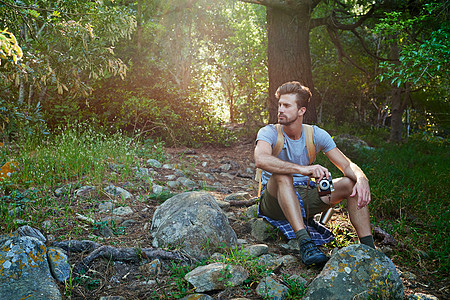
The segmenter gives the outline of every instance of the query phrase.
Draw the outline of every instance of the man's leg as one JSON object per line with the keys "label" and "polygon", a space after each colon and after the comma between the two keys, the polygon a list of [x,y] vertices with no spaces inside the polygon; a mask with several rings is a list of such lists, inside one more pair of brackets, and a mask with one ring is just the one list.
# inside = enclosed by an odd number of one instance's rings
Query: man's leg
{"label": "man's leg", "polygon": [[340,202],[344,199],[347,199],[347,207],[351,223],[355,229],[358,236],[361,242],[371,247],[375,248],[372,235],[371,228],[370,220],[369,211],[367,206],[358,210],[357,204],[358,194],[351,198],[350,196],[352,192],[354,184],[354,181],[346,177],[341,178],[333,179],[333,184],[336,191],[332,192],[330,197],[326,196],[320,197],[324,202],[329,204],[333,206]]}
{"label": "man's leg", "polygon": [[293,177],[290,175],[285,175],[273,174],[267,184],[267,192],[276,198],[281,209],[284,215],[294,231],[298,242],[301,258],[305,265],[320,264],[325,263],[328,259],[317,247],[311,239],[305,227],[300,205],[293,184]]}
{"label": "man's leg", "polygon": [[284,214],[286,218],[295,232],[305,228],[301,212],[301,208],[293,186],[293,177],[289,175],[283,175],[273,174],[269,180],[267,184],[267,192],[278,200],[278,203]]}

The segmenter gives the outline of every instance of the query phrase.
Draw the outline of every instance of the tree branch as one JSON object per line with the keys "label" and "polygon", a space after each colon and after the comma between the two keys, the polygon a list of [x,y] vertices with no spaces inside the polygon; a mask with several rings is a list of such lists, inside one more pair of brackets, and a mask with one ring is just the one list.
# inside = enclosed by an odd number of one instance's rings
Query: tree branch
{"label": "tree branch", "polygon": [[283,10],[287,12],[292,12],[292,11],[294,7],[292,7],[287,3],[291,1],[270,0],[239,0],[242,2],[261,5],[268,7],[275,8]]}
{"label": "tree branch", "polygon": [[[48,8],[43,8],[31,6],[20,6],[8,3],[0,0],[0,4],[2,4],[10,8],[17,10],[32,10],[39,11],[50,12],[59,11],[55,8],[56,9]],[[60,11],[61,13],[66,15],[75,16],[80,15],[78,16],[89,15],[93,15],[90,13],[72,13],[64,12]]]}
{"label": "tree branch", "polygon": [[336,29],[331,27],[332,26],[327,26],[327,31],[329,34],[331,40],[335,46],[338,52],[339,61],[342,61],[342,57],[346,58],[352,65],[363,72],[368,76],[369,72],[362,67],[360,66],[349,57],[344,50],[340,41],[339,35],[337,33]]}
{"label": "tree branch", "polygon": [[375,5],[372,5],[372,6],[368,12],[360,17],[359,20],[352,24],[342,24],[338,22],[336,15],[336,11],[334,9],[330,16],[330,23],[328,23],[334,27],[334,28],[344,30],[352,30],[362,25],[363,22],[367,19],[374,13],[375,9]]}
{"label": "tree branch", "polygon": [[361,36],[356,32],[356,29],[351,29],[353,30],[350,30],[357,38],[360,42],[363,48],[366,52],[368,54],[378,60],[383,61],[398,61],[395,59],[383,58],[371,52],[368,48],[365,42]]}
{"label": "tree branch", "polygon": [[319,18],[311,19],[310,24],[310,29],[312,29],[320,26],[324,26],[328,24],[329,18],[330,17],[322,17],[324,18]]}

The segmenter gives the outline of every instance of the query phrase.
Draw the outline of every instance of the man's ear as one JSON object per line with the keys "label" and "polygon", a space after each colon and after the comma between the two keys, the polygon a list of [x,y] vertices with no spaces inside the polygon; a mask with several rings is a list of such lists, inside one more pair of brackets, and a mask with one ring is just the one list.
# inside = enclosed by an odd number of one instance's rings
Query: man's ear
{"label": "man's ear", "polygon": [[306,111],[306,107],[302,106],[304,107],[302,107],[298,110],[298,114],[299,116],[303,116],[304,115]]}

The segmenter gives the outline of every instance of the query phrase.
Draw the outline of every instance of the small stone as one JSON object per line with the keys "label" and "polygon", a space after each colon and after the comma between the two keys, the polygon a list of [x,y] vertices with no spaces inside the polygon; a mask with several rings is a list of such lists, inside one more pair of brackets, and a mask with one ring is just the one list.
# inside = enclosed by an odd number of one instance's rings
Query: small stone
{"label": "small stone", "polygon": [[223,201],[219,200],[216,200],[216,201],[220,208],[224,211],[228,211],[230,208],[230,203],[228,202]]}
{"label": "small stone", "polygon": [[201,178],[202,178],[206,180],[215,180],[215,178],[212,174],[203,172],[198,172],[197,175]]}
{"label": "small stone", "polygon": [[178,181],[168,181],[167,184],[170,188],[178,188],[180,186],[180,182]]}
{"label": "small stone", "polygon": [[247,192],[237,192],[230,195],[226,196],[224,200],[227,201],[239,201],[248,200],[252,198],[250,194]]}
{"label": "small stone", "polygon": [[95,225],[95,220],[89,217],[82,215],[78,213],[76,213],[76,215],[77,219],[89,225]]}
{"label": "small stone", "polygon": [[130,220],[126,220],[122,222],[121,226],[126,227],[132,226],[137,223],[137,221],[133,219],[128,219]]}
{"label": "small stone", "polygon": [[231,168],[231,164],[225,164],[220,166],[219,165],[219,169],[222,171],[226,171],[225,172],[230,170]]}
{"label": "small stone", "polygon": [[54,278],[59,282],[63,282],[69,278],[71,273],[70,265],[68,263],[68,259],[66,254],[61,249],[50,247],[48,249],[47,256],[49,263],[51,273]]}
{"label": "small stone", "polygon": [[44,243],[46,242],[46,238],[44,237],[40,231],[27,225],[19,228],[18,228],[16,232],[21,236],[28,236],[37,238],[39,240]]}
{"label": "small stone", "polygon": [[101,213],[105,213],[110,211],[114,208],[114,204],[111,202],[103,202],[105,203],[100,203],[99,206],[99,212]]}
{"label": "small stone", "polygon": [[248,253],[250,255],[256,257],[258,257],[264,254],[267,254],[268,252],[268,246],[264,244],[256,244],[245,248],[244,251]]}
{"label": "small stone", "polygon": [[289,279],[297,281],[299,284],[303,284],[305,287],[307,283],[307,280],[301,276],[297,274],[294,274],[290,276]]}
{"label": "small stone", "polygon": [[427,294],[420,293],[416,293],[412,295],[409,295],[407,299],[408,300],[439,300],[436,296]]}
{"label": "small stone", "polygon": [[164,189],[162,186],[155,184],[153,184],[152,189],[152,193],[153,193],[158,195],[162,193]]}
{"label": "small stone", "polygon": [[162,165],[158,160],[154,159],[148,159],[146,162],[146,164],[152,167],[159,168],[161,168]]}
{"label": "small stone", "polygon": [[157,275],[161,273],[161,271],[162,265],[160,260],[159,259],[155,259],[149,263],[144,264],[139,267],[139,270],[142,274],[147,276],[152,275]]}
{"label": "small stone", "polygon": [[120,187],[117,187],[113,185],[110,185],[106,187],[105,186],[104,190],[107,194],[113,197],[119,197],[123,199],[128,199],[132,198],[132,194],[124,189]]}
{"label": "small stone", "polygon": [[237,245],[244,245],[248,244],[248,241],[244,239],[237,239]]}
{"label": "small stone", "polygon": [[121,296],[103,296],[98,300],[125,300],[127,299]]}
{"label": "small stone", "polygon": [[49,230],[52,228],[53,222],[50,220],[46,220],[42,222],[41,225],[42,229]]}
{"label": "small stone", "polygon": [[191,294],[184,297],[180,300],[213,300],[214,298],[206,294],[194,293],[196,294]]}
{"label": "small stone", "polygon": [[274,263],[278,265],[280,264],[284,264],[285,266],[289,266],[297,263],[298,261],[299,260],[295,257],[291,255],[285,255],[283,256],[278,258],[274,260]]}
{"label": "small stone", "polygon": [[104,222],[111,226],[115,225],[116,226],[122,223],[124,219],[119,216],[108,216],[101,219],[101,222]]}
{"label": "small stone", "polygon": [[93,195],[96,191],[96,188],[93,186],[83,186],[75,191],[75,195],[79,197],[85,198],[93,196]]}
{"label": "small stone", "polygon": [[128,215],[133,213],[133,210],[128,206],[124,206],[126,207],[119,207],[115,209],[114,209],[112,213],[115,215],[123,216]]}
{"label": "small stone", "polygon": [[198,293],[194,294],[191,294],[186,296],[180,299],[183,300],[213,300],[214,298],[206,294],[203,294]]}
{"label": "small stone", "polygon": [[258,216],[258,205],[256,204],[254,205],[253,205],[247,208],[246,212],[245,210],[245,215],[249,218],[257,218]]}
{"label": "small stone", "polygon": [[269,223],[265,220],[261,218],[260,218],[253,220],[251,227],[252,227],[251,234],[256,240],[262,242],[267,240],[272,237],[271,236],[271,232],[273,231],[274,227]]}
{"label": "small stone", "polygon": [[267,266],[274,267],[281,264],[275,261],[275,257],[271,254],[265,254],[260,256],[258,261],[258,265],[262,265]]}
{"label": "small stone", "polygon": [[417,278],[418,277],[414,274],[408,271],[405,271],[401,273],[401,277],[402,277],[408,280],[416,280]]}
{"label": "small stone", "polygon": [[181,177],[176,181],[178,181],[184,186],[188,188],[193,188],[197,186],[197,185],[194,181],[189,179],[185,177]]}
{"label": "small stone", "polygon": [[264,278],[257,287],[256,290],[257,294],[265,298],[274,299],[284,299],[287,295],[289,289],[286,286],[279,283],[270,277],[268,276],[268,277]]}
{"label": "small stone", "polygon": [[17,216],[24,212],[24,210],[20,207],[15,207],[15,208],[8,211],[8,214],[11,216]]}
{"label": "small stone", "polygon": [[150,170],[148,168],[144,168],[140,167],[138,168],[136,168],[136,176],[140,178],[144,178],[152,180]]}
{"label": "small stone", "polygon": [[98,225],[97,224],[98,228],[94,230],[94,234],[107,238],[114,236],[114,231],[109,227],[105,225]]}
{"label": "small stone", "polygon": [[155,280],[150,280],[143,282],[143,284],[148,285],[152,286],[150,285],[154,285],[158,282]]}
{"label": "small stone", "polygon": [[234,179],[234,176],[228,173],[223,172],[219,174],[222,175],[220,176],[230,179]]}

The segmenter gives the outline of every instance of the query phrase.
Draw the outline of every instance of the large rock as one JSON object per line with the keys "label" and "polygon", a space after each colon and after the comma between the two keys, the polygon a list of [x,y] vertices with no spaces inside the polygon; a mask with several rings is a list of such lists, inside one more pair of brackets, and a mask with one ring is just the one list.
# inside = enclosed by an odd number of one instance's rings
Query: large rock
{"label": "large rock", "polygon": [[61,295],[51,274],[47,258],[47,249],[44,244],[35,237],[25,236],[19,236],[19,234],[0,236],[0,299],[35,299],[46,300],[61,299]]}
{"label": "large rock", "polygon": [[308,290],[308,294],[305,300],[350,299],[358,300],[367,299],[404,299],[403,286],[399,275],[392,261],[384,254],[374,249],[362,244],[356,244],[341,249],[334,254],[327,263],[322,271],[313,281],[310,285]]}
{"label": "large rock", "polygon": [[210,254],[217,251],[224,246],[232,248],[236,247],[237,238],[235,233],[229,224],[228,219],[218,205],[212,196],[203,192],[189,192],[179,194],[167,200],[157,208],[153,216],[151,230],[154,247],[165,247],[169,245],[177,245],[182,247],[184,252],[196,259],[202,260],[208,258]]}

